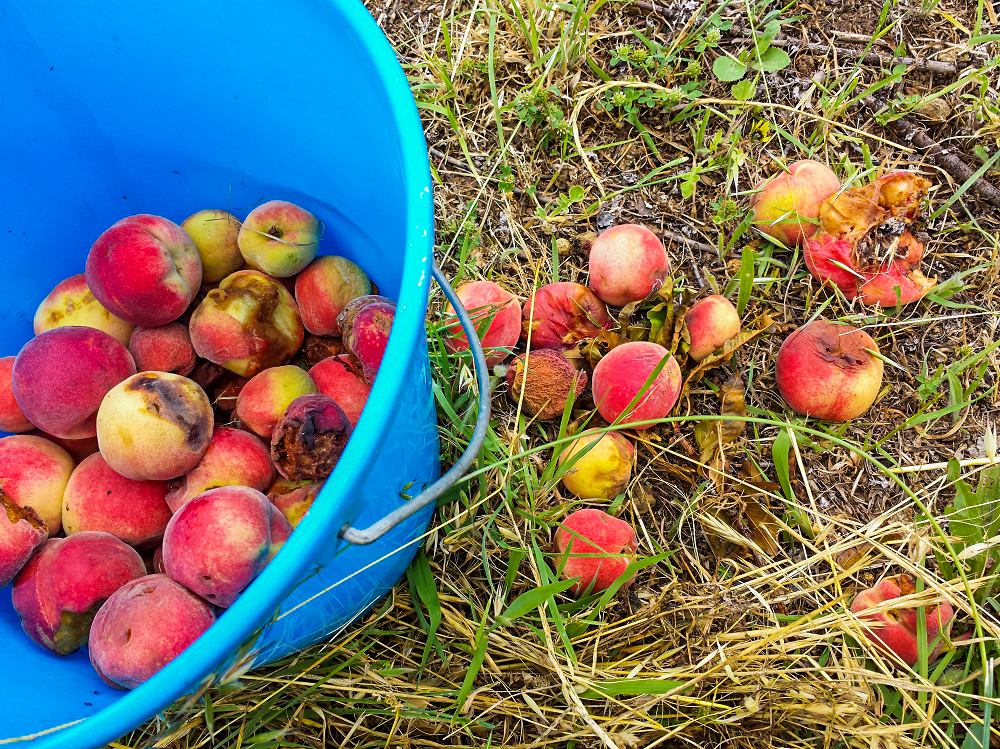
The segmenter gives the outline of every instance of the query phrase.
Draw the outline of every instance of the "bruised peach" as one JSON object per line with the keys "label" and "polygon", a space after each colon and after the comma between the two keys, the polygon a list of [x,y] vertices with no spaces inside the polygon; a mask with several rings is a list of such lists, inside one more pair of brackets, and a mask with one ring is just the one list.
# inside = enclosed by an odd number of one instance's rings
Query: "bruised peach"
{"label": "bruised peach", "polygon": [[315,382],[319,391],[335,400],[345,413],[352,427],[356,427],[372,387],[356,374],[351,366],[349,357],[344,354],[323,359],[308,370],[309,375]]}
{"label": "bruised peach", "polygon": [[615,324],[604,303],[584,285],[573,282],[555,282],[543,286],[536,290],[523,307],[522,336],[529,341],[531,349],[569,349],[580,341],[594,337],[604,330],[611,330]]}
{"label": "bruised peach", "polygon": [[787,247],[793,247],[812,236],[817,230],[821,203],[840,189],[840,180],[828,166],[813,160],[802,160],[790,164],[787,170],[759,184],[750,204],[754,215],[754,225],[758,230]]}
{"label": "bruised peach", "polygon": [[689,357],[697,361],[704,359],[741,331],[741,320],[735,307],[726,297],[719,295],[711,295],[696,302],[685,314],[684,319],[690,341]]}
{"label": "bruised peach", "polygon": [[297,306],[292,296],[278,280],[255,270],[243,270],[227,276],[216,289],[212,289],[193,312],[189,324],[189,334],[196,354],[243,377],[251,377],[267,368],[286,363],[303,343],[304,331]]}
{"label": "bruised peach", "polygon": [[360,373],[367,384],[373,384],[382,360],[388,341],[395,314],[395,305],[392,301],[376,295],[370,295],[356,298],[347,303],[338,317],[338,322],[344,343],[355,369]]}
{"label": "bruised peach", "polygon": [[539,349],[516,357],[507,371],[506,380],[509,398],[515,403],[521,402],[524,411],[540,420],[553,420],[562,416],[567,402],[582,395],[585,391],[588,378],[586,372],[578,372],[562,354],[552,349]]}
{"label": "bruised peach", "polygon": [[36,427],[25,416],[18,405],[12,389],[12,372],[15,356],[0,357],[0,431],[11,433],[29,432]]}
{"label": "bruised peach", "polygon": [[32,508],[22,508],[0,490],[0,589],[8,585],[48,537],[46,525]]}
{"label": "bruised peach", "polygon": [[169,220],[159,216],[141,214],[122,219],[99,236],[89,252],[86,263],[86,282],[93,294],[108,311],[127,322],[144,327],[155,327],[175,320],[182,315],[194,299],[202,281],[202,263],[195,244],[181,227]]}
{"label": "bruised peach", "polygon": [[651,230],[643,226],[632,224],[623,224],[606,229],[592,243],[589,256],[589,287],[601,300],[612,306],[621,307],[628,303],[643,300],[661,286],[669,273],[669,262],[663,244]]}
{"label": "bruised peach", "polygon": [[[583,509],[567,515],[556,532],[554,541],[557,552],[556,564],[561,580],[579,579],[568,591],[571,595],[578,596],[586,592],[597,593],[604,591],[626,574],[628,564],[634,560],[638,545],[638,538],[633,528],[626,522],[597,509]],[[628,588],[634,578],[634,573],[622,584],[622,589]]]}
{"label": "bruised peach", "polygon": [[927,277],[918,269],[924,253],[920,220],[920,206],[930,186],[929,181],[915,174],[902,172],[884,176],[865,186],[850,188],[825,200],[820,210],[820,230],[806,243],[804,255],[808,269],[817,279],[837,286],[849,300],[857,298],[865,304],[878,304],[884,307],[908,304],[918,300],[935,286],[935,280]]}
{"label": "bruised peach", "polygon": [[216,427],[209,445],[200,462],[188,473],[168,483],[166,502],[172,512],[176,512],[185,502],[209,489],[234,485],[247,486],[263,492],[272,486],[276,473],[270,457],[269,448],[260,438],[248,432],[231,427]]}
{"label": "bruised peach", "polygon": [[135,360],[138,371],[158,371],[171,372],[185,376],[191,373],[194,367],[196,358],[187,328],[180,323],[175,322],[153,328],[136,327],[128,343],[129,350]]}
{"label": "bruised peach", "polygon": [[163,564],[167,575],[217,606],[227,608],[266,565],[270,549],[271,504],[264,494],[248,487],[228,486],[209,490],[189,500],[174,514],[167,526],[162,543]]}
{"label": "bruised peach", "polygon": [[323,480],[332,472],[345,448],[351,433],[351,425],[343,411],[331,397],[318,393],[301,396],[293,400],[275,426],[271,441],[271,458],[279,473],[286,478],[293,480]]}
{"label": "bruised peach", "polygon": [[[491,367],[505,360],[520,339],[521,317],[521,305],[513,294],[492,281],[482,280],[464,284],[456,289],[455,293],[469,314],[486,354],[486,364]],[[443,332],[445,346],[452,352],[466,351],[469,347],[469,341],[457,320],[454,308],[449,304],[445,312],[447,327]]]}
{"label": "bruised peach", "polygon": [[146,681],[180,654],[215,622],[215,615],[211,605],[163,574],[151,574],[126,583],[111,595],[95,616],[89,633],[88,648],[91,664],[105,683],[115,688],[135,688]]}
{"label": "bruised peach", "polygon": [[616,431],[609,431],[602,434],[582,435],[569,443],[559,455],[557,465],[567,467],[561,478],[563,485],[574,495],[583,499],[613,499],[623,492],[628,484],[636,459],[635,447],[625,435]]}
{"label": "bruised peach", "polygon": [[111,468],[124,476],[137,480],[167,480],[181,476],[196,466],[206,451],[213,432],[214,418],[209,400],[202,388],[192,380],[176,374],[164,372],[140,372],[113,387],[104,398],[97,416],[97,434],[101,452]]}
{"label": "bruised peach", "polygon": [[113,470],[100,453],[95,453],[82,461],[73,471],[63,493],[62,524],[67,535],[88,531],[105,531],[135,547],[156,543],[160,540],[172,513],[166,502],[167,483],[163,481],[139,481],[128,478]]}
{"label": "bruised peach", "polygon": [[[866,625],[865,634],[879,649],[912,667],[918,662],[917,604],[884,607],[884,602],[915,593],[915,580],[908,575],[902,574],[894,577],[885,578],[874,586],[859,593],[853,601],[850,608]],[[943,650],[954,614],[951,604],[944,600],[940,600],[936,603],[924,606],[928,662],[934,661]]]}
{"label": "bruised peach", "polygon": [[315,481],[292,481],[281,476],[270,489],[267,495],[272,504],[283,514],[293,528],[297,527],[310,508],[323,485],[323,482]]}
{"label": "bruised peach", "polygon": [[241,223],[236,217],[226,211],[215,209],[205,209],[188,216],[180,225],[188,233],[195,245],[202,262],[203,273],[202,280],[209,283],[217,282],[244,266],[244,258],[240,252],[237,240]]}
{"label": "bruised peach", "polygon": [[20,409],[35,426],[57,437],[72,439],[91,437],[96,434],[96,414],[103,398],[111,388],[136,372],[134,360],[126,347],[104,332],[89,327],[67,326],[44,332],[28,341],[17,356],[12,369],[12,391]]}
{"label": "bruised peach", "polygon": [[50,537],[61,531],[62,499],[65,488],[74,468],[74,463],[71,457],[65,450],[49,440],[31,435],[14,435],[0,438],[0,489],[19,506],[33,509],[45,524]]}
{"label": "bruised peach", "polygon": [[318,392],[316,384],[305,370],[293,365],[286,365],[267,369],[251,378],[239,392],[235,412],[240,421],[256,434],[269,440],[278,421],[291,403],[299,396]]}
{"label": "bruised peach", "polygon": [[[682,382],[679,366],[667,349],[655,343],[634,341],[616,346],[603,357],[594,368],[592,383],[593,399],[601,416],[611,424],[619,419],[623,422],[643,421],[663,418],[670,412],[678,398]],[[646,388],[646,382],[661,363],[665,362],[659,372]],[[649,429],[653,424],[634,426],[637,429]]]}
{"label": "bruised peach", "polygon": [[358,265],[343,257],[330,255],[316,258],[295,277],[294,294],[306,331],[316,335],[342,335],[336,319],[346,304],[354,298],[373,294],[371,284],[366,273]]}
{"label": "bruised peach", "polygon": [[12,585],[12,604],[28,637],[42,647],[61,655],[68,655],[87,643],[91,623],[98,609],[122,585],[146,574],[145,564],[137,551],[113,535],[98,531],[86,531],[64,538],[49,538],[16,576]]}
{"label": "bruised peach", "polygon": [[136,326],[114,315],[101,305],[87,285],[85,274],[77,274],[60,282],[38,306],[33,319],[33,331],[36,336],[45,331],[64,326],[82,326],[95,328],[109,334],[121,343],[127,346],[131,335]]}
{"label": "bruised peach", "polygon": [[799,328],[785,339],[775,360],[775,374],[779,391],[790,407],[798,413],[827,421],[848,421],[861,415],[873,404],[881,386],[884,364],[877,356],[879,349],[874,340],[863,330],[818,319]]}

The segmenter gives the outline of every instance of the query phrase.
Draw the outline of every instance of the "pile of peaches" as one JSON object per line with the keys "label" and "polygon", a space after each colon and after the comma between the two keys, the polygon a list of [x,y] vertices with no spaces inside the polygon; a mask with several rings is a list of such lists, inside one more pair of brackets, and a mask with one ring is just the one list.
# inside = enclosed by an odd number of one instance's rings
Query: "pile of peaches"
{"label": "pile of peaches", "polygon": [[87,257],[85,272],[63,280],[40,304],[34,318],[34,337],[15,355],[0,359],[0,428],[11,434],[0,441],[0,586],[11,584],[12,603],[26,634],[40,646],[63,656],[86,646],[96,672],[111,686],[131,689],[153,675],[213,623],[219,611],[231,605],[289,538],[336,464],[363,409],[383,355],[396,306],[378,294],[364,270],[343,256],[316,257],[322,225],[309,211],[286,201],[269,201],[252,210],[242,221],[222,210],[201,210],[180,223],[145,213],[122,219],[97,237]]}
{"label": "pile of peaches", "polygon": [[[541,421],[561,419],[568,402],[586,395],[588,380],[595,409],[612,429],[575,438],[558,455],[559,464],[566,463],[561,480],[566,489],[583,501],[614,499],[627,487],[637,456],[626,429],[646,430],[672,412],[682,387],[682,370],[674,354],[693,367],[713,356],[721,362],[726,346],[741,330],[741,317],[729,299],[717,294],[699,299],[683,313],[683,342],[678,353],[650,341],[627,341],[613,346],[590,370],[578,348],[616,326],[612,309],[648,299],[667,279],[670,269],[665,247],[648,227],[626,223],[603,231],[590,245],[588,285],[564,281],[541,286],[522,306],[514,295],[491,281],[477,281],[458,288],[458,295],[475,318],[489,323],[483,338],[489,364],[501,364],[523,341],[528,351],[515,357],[506,370],[507,393],[528,417]],[[900,305],[916,301],[936,284],[918,270],[925,246],[919,209],[931,183],[909,172],[890,173],[862,186],[845,188],[829,167],[808,159],[791,165],[784,172],[759,185],[752,202],[755,226],[781,246],[802,245],[807,266],[816,279],[865,304]],[[862,329],[816,318],[789,334],[775,359],[776,386],[790,408],[801,415],[828,421],[847,421],[862,415],[878,398],[884,370],[877,343]],[[633,581],[628,569],[639,543],[632,525],[593,507],[570,513],[561,522],[554,539],[559,575],[573,584],[570,594],[599,593],[616,584],[623,589]],[[871,638],[899,658],[912,664],[916,634],[914,617],[881,605],[891,587],[882,585],[857,598],[855,614],[879,605],[878,612],[868,612]],[[928,609],[927,631],[937,633],[951,620],[942,606]],[[447,341],[450,348],[461,348],[461,337]]]}

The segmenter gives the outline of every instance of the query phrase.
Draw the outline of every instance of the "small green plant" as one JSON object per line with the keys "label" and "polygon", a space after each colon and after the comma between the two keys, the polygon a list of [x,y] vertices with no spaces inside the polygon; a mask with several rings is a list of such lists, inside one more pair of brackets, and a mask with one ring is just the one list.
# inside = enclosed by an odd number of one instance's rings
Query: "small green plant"
{"label": "small green plant", "polygon": [[557,86],[524,89],[517,97],[512,106],[518,117],[524,125],[541,129],[540,145],[545,149],[567,145],[572,135],[572,129],[559,102],[562,94]]}
{"label": "small green plant", "polygon": [[[762,32],[753,35],[753,46],[735,55],[726,52],[713,62],[713,72],[720,81],[734,83],[743,79],[749,70],[765,73],[777,72],[792,64],[789,55],[783,50],[770,44],[780,32],[782,22],[774,18],[766,23]],[[741,93],[747,93],[745,87]]]}

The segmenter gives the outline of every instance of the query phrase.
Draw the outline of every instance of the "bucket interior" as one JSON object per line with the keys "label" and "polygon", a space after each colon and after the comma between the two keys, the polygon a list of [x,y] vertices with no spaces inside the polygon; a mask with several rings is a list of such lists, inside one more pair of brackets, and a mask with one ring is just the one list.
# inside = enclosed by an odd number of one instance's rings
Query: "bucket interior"
{"label": "bucket interior", "polygon": [[432,208],[425,145],[412,97],[390,47],[361,4],[353,0],[139,3],[116,0],[53,3],[11,0],[0,11],[0,299],[0,356],[15,355],[32,334],[32,316],[42,298],[62,279],[82,271],[90,244],[110,225],[129,214],[154,213],[178,222],[201,208],[223,208],[242,218],[257,204],[274,198],[295,202],[315,213],[325,224],[319,253],[343,255],[363,266],[382,293],[398,303],[388,350],[365,411],[337,468],[305,520],[272,563],[209,632],[147,683],[129,693],[109,689],[94,673],[85,650],[64,658],[43,651],[26,638],[10,605],[9,589],[0,590],[0,647],[10,676],[0,712],[0,743],[36,747],[97,747],[117,738],[196,685],[278,609],[279,619],[264,632],[257,661],[268,660],[315,641],[358,615],[397,580],[416,548],[414,540],[426,526],[430,508],[369,548],[342,547],[335,535],[344,522],[370,523],[400,505],[405,487],[413,494],[437,476],[439,456],[423,325],[432,256]]}

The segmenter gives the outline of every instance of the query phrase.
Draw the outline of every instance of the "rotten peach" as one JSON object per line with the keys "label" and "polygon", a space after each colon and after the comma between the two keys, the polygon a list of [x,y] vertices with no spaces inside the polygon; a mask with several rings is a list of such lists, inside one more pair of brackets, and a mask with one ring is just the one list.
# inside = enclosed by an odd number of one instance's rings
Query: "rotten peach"
{"label": "rotten peach", "polygon": [[881,386],[884,366],[876,343],[865,331],[849,326],[818,319],[797,329],[784,340],[775,360],[775,374],[779,391],[786,402],[797,413],[829,421],[847,421],[862,415],[874,402]]}
{"label": "rotten peach", "polygon": [[819,162],[807,159],[791,163],[785,171],[759,184],[751,200],[754,225],[759,231],[787,247],[793,247],[813,235],[817,230],[821,203],[840,189],[840,181],[830,168]]}
{"label": "rotten peach", "polygon": [[559,466],[567,466],[560,480],[565,488],[578,498],[587,499],[613,499],[621,494],[627,486],[636,460],[636,451],[632,442],[621,432],[609,431],[602,434],[581,435],[568,444],[559,455],[557,461]]}
{"label": "rotten peach", "polygon": [[506,378],[508,397],[515,403],[521,402],[524,412],[541,420],[560,419],[568,401],[573,400],[585,392],[588,378],[586,372],[578,372],[564,355],[554,349],[539,349],[516,357],[507,371]]}
{"label": "rotten peach", "polygon": [[0,589],[8,585],[48,537],[46,526],[36,512],[29,507],[20,507],[0,489]]}
{"label": "rotten peach", "polygon": [[[678,363],[665,347],[649,342],[634,341],[622,344],[612,349],[598,362],[593,371],[592,386],[593,399],[600,415],[611,424],[619,420],[625,423],[659,419],[665,417],[673,407],[679,395],[682,379]],[[662,362],[662,367],[650,383],[645,385]],[[649,429],[652,424],[634,426],[635,429]]]}
{"label": "rotten peach", "polygon": [[[638,546],[638,538],[631,525],[600,510],[588,508],[573,512],[564,519],[555,533],[554,543],[557,551],[556,564],[560,578],[564,580],[578,579],[568,592],[574,596],[605,591],[626,574],[629,563],[634,560]],[[628,588],[634,578],[634,573],[621,585],[622,589]]]}
{"label": "rotten peach", "polygon": [[[513,294],[494,282],[485,280],[463,284],[454,291],[469,314],[485,352],[487,365],[491,367],[505,360],[520,338],[522,312],[520,303]],[[469,340],[456,319],[454,307],[450,303],[445,311],[447,328],[443,332],[445,346],[452,352],[466,351],[469,347]]]}
{"label": "rotten peach", "polygon": [[168,480],[185,474],[197,465],[207,449],[213,433],[214,417],[208,397],[197,383],[180,375],[164,372],[140,372],[113,387],[104,398],[97,415],[97,436],[101,452],[110,467],[122,475],[135,480]]}
{"label": "rotten peach", "polygon": [[252,377],[241,389],[237,397],[235,413],[241,422],[256,434],[269,440],[278,421],[292,402],[300,396],[318,392],[316,384],[306,371],[294,365],[284,365],[269,368]]}
{"label": "rotten peach", "polygon": [[304,331],[297,306],[292,296],[278,280],[254,270],[234,272],[208,293],[192,314],[189,324],[191,342],[197,355],[244,377],[250,377],[267,368],[284,364],[303,343]]}
{"label": "rotten peach", "polygon": [[127,346],[131,335],[136,326],[112,314],[96,298],[87,285],[85,274],[77,274],[60,282],[40,303],[33,318],[33,333],[37,335],[47,330],[65,326],[82,326],[95,328],[109,334],[121,343]]}
{"label": "rotten peach", "polygon": [[87,644],[91,663],[104,682],[115,688],[132,689],[145,682],[175,658],[214,623],[216,618],[212,606],[184,587],[163,574],[153,574],[140,577],[123,585],[111,595],[94,617]]}
{"label": "rotten peach", "polygon": [[66,451],[51,441],[41,437],[30,435],[12,435],[0,439],[0,489],[17,505],[34,510],[45,524],[50,537],[61,531],[62,499],[65,488],[74,469],[74,462]]}
{"label": "rotten peach", "polygon": [[44,332],[28,341],[17,356],[12,369],[12,390],[17,403],[24,415],[38,428],[59,438],[78,439],[95,436],[96,432],[96,415],[103,398],[111,388],[136,372],[134,360],[126,348],[107,333],[89,327],[67,326]]}
{"label": "rotten peach", "polygon": [[63,493],[62,524],[67,535],[88,531],[103,531],[113,535],[134,547],[138,547],[158,543],[172,514],[166,502],[167,483],[163,481],[137,481],[124,476],[112,469],[101,453],[95,453],[82,461],[74,470]]}
{"label": "rotten peach", "polygon": [[280,474],[289,480],[321,480],[330,475],[344,450],[351,433],[351,425],[342,409],[328,396],[319,393],[301,396],[293,400],[275,426],[271,440],[271,459]]}
{"label": "rotten peach", "polygon": [[294,296],[299,308],[303,324],[307,331],[315,335],[325,335],[340,336],[341,332],[337,320],[338,316],[348,302],[355,298],[372,294],[371,282],[364,270],[346,258],[332,255],[316,258],[295,277]]}
{"label": "rotten peach", "polygon": [[310,368],[308,372],[320,392],[334,399],[343,410],[352,426],[356,427],[372,387],[355,373],[351,365],[349,355],[338,355],[325,358]]}
{"label": "rotten peach", "polygon": [[555,282],[543,286],[536,290],[523,307],[522,318],[522,336],[529,342],[531,349],[569,349],[582,340],[597,336],[601,331],[613,329],[615,323],[603,301],[584,285],[573,282]]}
{"label": "rotten peach", "polygon": [[696,302],[685,314],[684,321],[689,339],[690,347],[688,353],[691,358],[697,361],[702,361],[741,331],[741,322],[737,309],[727,298],[721,295],[711,295]]}
{"label": "rotten peach", "polygon": [[98,531],[85,531],[68,537],[48,539],[15,577],[12,586],[12,603],[24,631],[33,642],[59,655],[68,655],[86,644],[92,620],[103,603],[122,585],[146,574],[145,564],[137,551],[113,535]]}
{"label": "rotten peach", "polygon": [[127,322],[144,327],[155,327],[175,320],[182,315],[194,299],[202,281],[202,264],[196,246],[188,234],[178,225],[163,217],[145,214],[123,218],[99,236],[89,252],[86,263],[86,283],[97,299],[108,311]]}
{"label": "rotten peach", "polygon": [[347,303],[337,318],[343,340],[354,367],[360,373],[367,384],[373,384],[386,349],[395,313],[395,305],[392,301],[377,295],[370,295],[356,298]]}
{"label": "rotten peach", "polygon": [[605,229],[592,243],[589,255],[589,287],[601,300],[612,306],[621,307],[628,303],[643,300],[661,286],[669,273],[669,263],[665,249],[659,238],[647,227],[634,224],[623,224]]}

